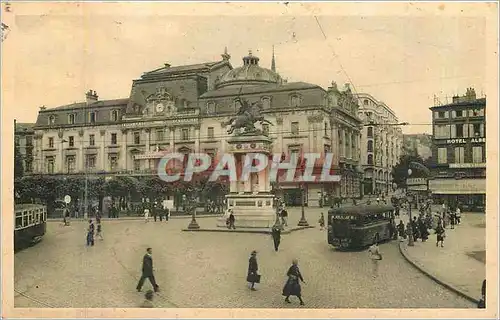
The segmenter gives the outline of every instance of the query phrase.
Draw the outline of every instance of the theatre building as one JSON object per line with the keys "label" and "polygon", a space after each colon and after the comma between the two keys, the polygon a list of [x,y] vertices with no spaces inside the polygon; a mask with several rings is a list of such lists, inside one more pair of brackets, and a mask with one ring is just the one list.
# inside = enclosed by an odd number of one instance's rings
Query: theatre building
{"label": "theatre building", "polygon": [[[282,183],[284,196],[290,205],[299,204],[301,191],[305,189],[307,206],[317,206],[324,195],[333,196],[356,197],[360,196],[359,143],[361,122],[358,116],[358,105],[348,86],[339,90],[334,83],[326,90],[317,85],[303,82],[286,82],[277,71],[274,53],[271,60],[271,69],[263,67],[259,58],[251,53],[244,57],[233,67],[230,62],[230,55],[225,51],[220,60],[191,65],[172,66],[168,64],[147,72],[133,82],[129,97],[115,100],[99,100],[96,91],[88,91],[85,101],[49,109],[44,108],[40,110],[35,128],[36,174],[61,175],[77,174],[113,176],[122,175],[139,179],[144,176],[156,175],[160,159],[167,153],[207,153],[217,157],[227,152],[228,122],[240,109],[239,98],[262,105],[262,114],[272,125],[257,126],[273,140],[273,154],[289,155],[293,153],[334,153],[332,168],[343,176],[340,182],[322,183]],[[322,163],[317,162],[314,168],[322,170]]]}
{"label": "theatre building", "polygon": [[485,116],[486,98],[477,98],[474,89],[469,88],[463,97],[455,96],[450,104],[431,107],[433,120],[432,157],[432,177],[429,183],[429,187],[435,201],[439,203],[444,201],[452,206],[459,204],[464,211],[485,211],[486,181],[486,153]]}

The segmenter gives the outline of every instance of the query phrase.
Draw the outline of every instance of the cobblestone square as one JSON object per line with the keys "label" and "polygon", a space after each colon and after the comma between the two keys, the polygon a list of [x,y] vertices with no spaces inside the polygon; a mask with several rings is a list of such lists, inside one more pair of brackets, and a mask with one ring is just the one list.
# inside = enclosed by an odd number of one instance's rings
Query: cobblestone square
{"label": "cobblestone square", "polygon": [[[193,233],[180,231],[189,223],[189,219],[173,219],[168,222],[146,222],[139,220],[103,221],[104,241],[97,240],[94,247],[85,247],[85,222],[73,221],[70,227],[62,227],[59,222],[49,222],[47,236],[42,242],[15,255],[15,307],[137,307],[143,300],[143,294],[136,292],[135,288],[140,272],[142,258],[147,247],[152,247],[156,279],[162,291],[154,299],[156,307],[247,308],[299,308],[298,300],[285,304],[280,292],[286,279],[286,272],[293,258],[297,258],[306,282],[302,289],[306,308],[475,308],[473,304],[438,285],[410,265],[401,257],[396,242],[381,244],[383,256],[378,279],[372,279],[370,262],[366,251],[338,252],[327,244],[326,233],[318,228],[302,230],[283,236],[280,252],[274,252],[271,236],[261,234]],[[247,289],[246,276],[249,254],[254,249],[258,251],[258,259],[262,282],[255,293]],[[308,210],[307,217],[310,223],[316,224],[319,209]],[[290,224],[296,224],[300,216],[300,210],[290,209]],[[215,225],[215,218],[199,218],[200,225]],[[143,292],[151,288],[147,280]]]}

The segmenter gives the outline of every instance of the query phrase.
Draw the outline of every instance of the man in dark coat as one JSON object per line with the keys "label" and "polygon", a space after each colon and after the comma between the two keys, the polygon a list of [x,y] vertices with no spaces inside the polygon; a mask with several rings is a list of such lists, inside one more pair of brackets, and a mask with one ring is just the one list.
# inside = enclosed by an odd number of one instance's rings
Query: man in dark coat
{"label": "man in dark coat", "polygon": [[275,225],[272,229],[272,239],[273,237],[275,251],[277,252],[280,244],[281,236],[281,229],[279,226]]}
{"label": "man in dark coat", "polygon": [[95,227],[92,220],[89,220],[89,227],[87,233],[87,246],[94,246],[94,239]]}
{"label": "man in dark coat", "polygon": [[288,279],[283,289],[282,295],[286,297],[284,302],[291,303],[289,297],[292,295],[298,297],[300,301],[300,305],[305,305],[301,297],[301,290],[300,281],[305,283],[298,267],[298,260],[294,258],[292,265],[289,269],[287,273]]}
{"label": "man in dark coat", "polygon": [[235,226],[235,218],[233,213],[231,210],[231,212],[228,219],[229,224],[228,227],[230,229],[236,229]]}
{"label": "man in dark coat", "polygon": [[147,248],[147,252],[144,256],[143,259],[142,270],[142,274],[140,279],[136,288],[138,292],[140,292],[144,283],[145,279],[148,278],[151,283],[153,287],[155,292],[159,292],[159,287],[156,282],[155,279],[153,272],[152,250],[152,248]]}
{"label": "man in dark coat", "polygon": [[251,285],[250,289],[253,291],[256,291],[255,287],[255,283],[260,283],[260,277],[257,272],[258,272],[258,266],[256,257],[257,253],[255,250],[251,252],[251,256],[249,260],[248,272],[247,276],[247,280]]}

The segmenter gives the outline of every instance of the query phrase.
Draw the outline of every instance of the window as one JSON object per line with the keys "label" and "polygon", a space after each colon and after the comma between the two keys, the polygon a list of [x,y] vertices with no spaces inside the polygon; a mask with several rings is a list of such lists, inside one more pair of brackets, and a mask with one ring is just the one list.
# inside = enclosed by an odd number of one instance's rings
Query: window
{"label": "window", "polygon": [[262,99],[263,108],[267,109],[270,108],[270,98],[266,97]]}
{"label": "window", "polygon": [[54,173],[55,164],[54,157],[48,157],[46,158],[47,166],[47,173],[52,174]]}
{"label": "window", "polygon": [[141,168],[140,163],[141,165],[140,160],[134,159],[134,171],[140,171]]}
{"label": "window", "polygon": [[475,163],[483,163],[483,148],[480,146],[473,146],[472,151],[472,162]]}
{"label": "window", "polygon": [[75,122],[75,114],[69,114],[68,117],[68,124],[74,124]]}
{"label": "window", "polygon": [[291,125],[291,134],[294,135],[298,135],[299,133],[299,122],[292,122]]}
{"label": "window", "polygon": [[457,112],[456,110],[456,117],[463,117],[463,111],[462,110],[458,110]]}
{"label": "window", "polygon": [[116,170],[118,166],[118,156],[116,154],[112,154],[109,156],[109,160],[110,170],[112,171]]}
{"label": "window", "polygon": [[134,144],[140,144],[140,132],[137,132],[137,131],[133,133],[134,140]]}
{"label": "window", "polygon": [[212,127],[208,127],[207,131],[207,135],[209,139],[213,139],[214,137],[214,128]]}
{"label": "window", "polygon": [[324,136],[328,136],[328,123],[325,122],[324,127]]}
{"label": "window", "polygon": [[446,164],[448,162],[447,159],[447,148],[438,148],[437,151],[438,151],[437,156],[437,160],[438,164]]}
{"label": "window", "polygon": [[117,134],[115,133],[111,133],[111,143],[112,145],[116,145],[117,143]]}
{"label": "window", "polygon": [[69,139],[68,143],[69,147],[74,147],[74,136],[69,136],[68,139]]}
{"label": "window", "polygon": [[89,112],[89,122],[91,123],[95,123],[96,121],[96,113],[94,112]]}
{"label": "window", "polygon": [[464,137],[464,125],[462,124],[456,124],[455,127],[456,133],[456,137],[460,137],[458,138]]}
{"label": "window", "polygon": [[111,113],[111,120],[114,122],[118,121],[118,111],[116,110],[112,110]]}
{"label": "window", "polygon": [[95,168],[96,164],[96,155],[87,155],[86,158],[86,164],[87,168]]}
{"label": "window", "polygon": [[445,112],[444,111],[440,111],[439,113],[438,111],[438,118],[441,118],[439,119],[445,118]]}
{"label": "window", "polygon": [[300,97],[298,96],[292,96],[291,99],[291,107],[296,107],[300,106]]}
{"label": "window", "polygon": [[264,134],[268,135],[269,133],[269,124],[262,124],[262,130]]}
{"label": "window", "polygon": [[367,161],[368,165],[373,165],[373,155],[369,154],[371,155],[368,155]]}
{"label": "window", "polygon": [[369,152],[373,152],[373,141],[371,140],[369,140],[367,146],[367,151]]}
{"label": "window", "polygon": [[215,113],[215,104],[214,102],[211,102],[207,103],[207,112],[208,114],[212,114]]}
{"label": "window", "polygon": [[434,135],[436,139],[445,139],[450,138],[450,126],[448,125],[438,125],[434,126]]}
{"label": "window", "polygon": [[48,140],[48,147],[50,148],[54,148],[54,139],[53,137],[49,137]]}
{"label": "window", "polygon": [[181,140],[185,141],[188,140],[189,140],[189,129],[187,128],[183,128],[181,132]]}
{"label": "window", "polygon": [[373,138],[373,127],[368,127],[367,130],[367,137],[371,138],[372,136]]}
{"label": "window", "polygon": [[26,136],[26,146],[33,146],[33,136]]}
{"label": "window", "polygon": [[363,103],[366,107],[369,103],[369,101],[365,99],[363,102]]}
{"label": "window", "polygon": [[157,129],[156,132],[156,141],[163,141],[164,139],[164,130],[162,129]]}
{"label": "window", "polygon": [[27,160],[25,163],[25,170],[27,173],[31,173],[33,171],[32,162]]}
{"label": "window", "polygon": [[76,157],[73,155],[70,155],[66,156],[66,163],[67,171],[68,173],[72,173],[75,171],[76,167]]}
{"label": "window", "polygon": [[94,134],[90,134],[89,137],[89,145],[91,146],[95,146],[95,136]]}
{"label": "window", "polygon": [[464,163],[464,147],[455,147],[455,163]]}
{"label": "window", "polygon": [[51,125],[55,124],[55,117],[54,115],[50,115],[48,119],[48,124]]}
{"label": "window", "polygon": [[469,116],[474,117],[484,116],[484,109],[474,109],[469,111]]}

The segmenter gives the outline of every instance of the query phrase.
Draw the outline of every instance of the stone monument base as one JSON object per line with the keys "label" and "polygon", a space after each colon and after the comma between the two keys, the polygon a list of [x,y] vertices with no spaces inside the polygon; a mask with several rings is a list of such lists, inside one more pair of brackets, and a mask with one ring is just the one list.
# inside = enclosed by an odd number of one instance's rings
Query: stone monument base
{"label": "stone monument base", "polygon": [[[269,193],[248,193],[240,194],[232,193],[226,196],[228,208],[232,209],[235,220],[235,228],[270,228],[274,225],[276,218],[275,210],[273,207],[274,196]],[[217,226],[226,228],[226,219],[222,217],[217,219]]]}

